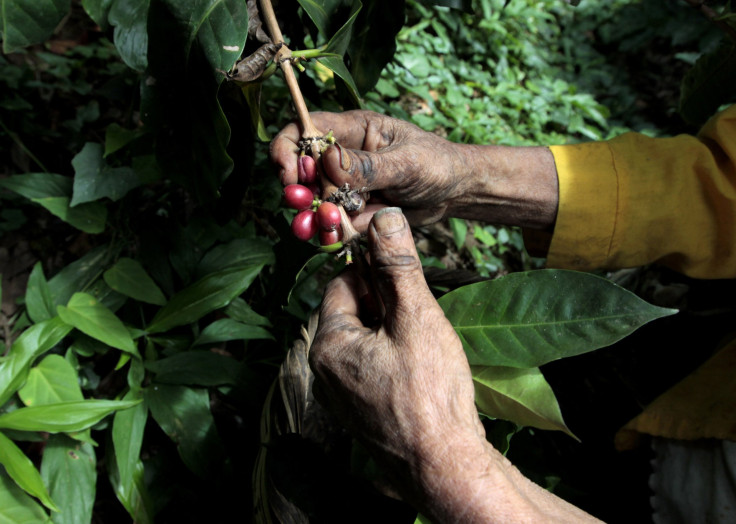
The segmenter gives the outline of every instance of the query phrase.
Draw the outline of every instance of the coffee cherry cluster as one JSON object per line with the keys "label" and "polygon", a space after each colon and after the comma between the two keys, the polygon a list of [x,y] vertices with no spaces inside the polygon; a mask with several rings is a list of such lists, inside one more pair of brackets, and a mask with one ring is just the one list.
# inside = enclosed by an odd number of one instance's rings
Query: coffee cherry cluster
{"label": "coffee cherry cluster", "polygon": [[284,187],[283,195],[285,204],[289,207],[299,211],[291,222],[291,230],[296,237],[304,242],[318,236],[320,245],[326,251],[337,251],[342,247],[341,214],[336,204],[328,201],[322,201],[316,192],[303,184],[291,184]]}

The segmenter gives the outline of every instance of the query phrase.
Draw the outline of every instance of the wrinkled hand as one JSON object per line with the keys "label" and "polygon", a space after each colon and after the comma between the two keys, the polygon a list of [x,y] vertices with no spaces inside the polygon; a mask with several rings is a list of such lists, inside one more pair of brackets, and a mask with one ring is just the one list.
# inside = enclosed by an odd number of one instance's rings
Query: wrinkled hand
{"label": "wrinkled hand", "polygon": [[[334,413],[368,449],[401,495],[434,522],[489,523],[586,523],[598,521],[525,477],[500,453],[488,443],[474,404],[474,391],[471,372],[460,341],[427,286],[407,222],[398,208],[387,208],[375,214],[368,228],[371,282],[376,293],[371,295],[365,279],[355,271],[343,273],[328,285],[321,308],[319,326],[310,350],[310,365],[315,375],[314,391],[317,399]],[[360,318],[373,318],[379,308],[363,306],[375,304],[377,299],[385,312],[367,326]]]}
{"label": "wrinkled hand", "polygon": [[455,465],[448,451],[468,441],[482,443],[485,434],[474,404],[474,391],[470,368],[459,339],[427,286],[408,225],[400,210],[389,207],[375,215],[368,229],[371,279],[386,312],[376,327],[368,327],[361,321],[365,282],[355,271],[343,273],[328,285],[321,310],[319,326],[310,351],[310,364],[316,374],[315,394],[371,451],[404,496],[415,501],[422,496],[410,490],[421,489],[428,469],[441,470]]}
{"label": "wrinkled hand", "polygon": [[[446,215],[448,207],[458,195],[463,169],[467,167],[457,145],[407,122],[368,111],[356,110],[342,113],[315,112],[311,114],[314,124],[325,133],[332,130],[338,143],[325,151],[322,158],[325,173],[338,188],[347,182],[353,190],[365,188],[371,191],[371,202],[381,200],[390,205],[401,206],[412,224],[431,223]],[[297,144],[300,138],[300,130],[297,124],[289,124],[271,142],[271,158],[280,168],[280,178],[284,185],[297,182]],[[355,225],[360,230],[365,229],[370,218],[370,213]]]}

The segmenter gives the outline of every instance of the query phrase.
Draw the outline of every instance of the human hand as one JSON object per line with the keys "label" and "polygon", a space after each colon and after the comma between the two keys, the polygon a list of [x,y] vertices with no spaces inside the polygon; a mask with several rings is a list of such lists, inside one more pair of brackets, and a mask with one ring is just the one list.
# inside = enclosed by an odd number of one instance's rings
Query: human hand
{"label": "human hand", "polygon": [[309,352],[310,366],[315,373],[314,395],[366,446],[401,496],[434,522],[574,523],[597,522],[594,518],[524,477],[508,460],[485,440],[485,431],[475,408],[472,375],[461,343],[426,284],[407,221],[398,208],[387,208],[374,215],[367,229],[370,263],[370,277],[351,270],[343,273],[328,284],[320,312],[319,325]]}
{"label": "human hand", "polygon": [[377,293],[368,303],[378,303],[385,311],[375,325],[364,325],[364,300],[368,290],[362,276],[355,271],[344,272],[328,285],[321,310],[319,326],[310,350],[310,364],[315,373],[315,394],[372,452],[397,487],[403,487],[403,495],[420,506],[430,479],[466,473],[462,471],[447,472],[460,467],[452,450],[483,454],[484,430],[474,405],[474,389],[469,365],[458,337],[427,286],[407,222],[397,208],[388,208],[375,215],[368,229],[371,280]]}
{"label": "human hand", "polygon": [[[463,170],[468,165],[460,153],[459,146],[409,123],[369,111],[355,110],[342,113],[315,112],[311,114],[314,124],[325,133],[331,130],[337,142],[322,154],[322,163],[325,174],[338,188],[347,182],[352,189],[366,189],[371,192],[371,203],[384,202],[383,206],[372,205],[366,214],[355,218],[353,223],[360,231],[364,231],[374,211],[386,205],[400,205],[413,224],[429,223],[441,219],[458,196]],[[271,158],[280,168],[280,179],[284,185],[297,182],[298,141],[302,138],[297,124],[293,123],[286,126],[271,142]]]}

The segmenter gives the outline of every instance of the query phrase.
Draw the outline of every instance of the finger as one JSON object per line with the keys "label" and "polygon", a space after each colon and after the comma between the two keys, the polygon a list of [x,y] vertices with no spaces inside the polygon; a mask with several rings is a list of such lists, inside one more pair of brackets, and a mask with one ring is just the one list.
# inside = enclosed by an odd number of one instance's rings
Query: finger
{"label": "finger", "polygon": [[365,207],[365,209],[360,213],[351,218],[351,222],[353,226],[358,232],[362,234],[367,232],[370,223],[375,213],[389,206],[387,204],[375,203],[371,200]]}
{"label": "finger", "polygon": [[271,159],[279,168],[279,179],[283,185],[297,183],[297,162],[299,150],[298,143],[301,135],[298,125],[293,123],[284,127],[271,142],[270,147],[270,153]]}
{"label": "finger", "polygon": [[[345,146],[359,149],[365,145],[366,130],[369,126],[366,115],[370,116],[370,112],[357,110],[340,113],[319,112],[309,113],[315,127],[325,134],[331,131],[336,140]],[[295,122],[284,127],[270,143],[270,155],[272,160],[279,168],[279,177],[283,185],[297,183],[297,159],[299,151],[298,144],[302,136],[302,127]]]}
{"label": "finger", "polygon": [[361,284],[358,275],[353,271],[344,271],[327,284],[320,311],[320,327],[321,331],[338,329],[342,327],[364,327],[359,319],[360,311]]}
{"label": "finger", "polygon": [[371,260],[371,267],[373,278],[373,284],[377,289],[386,311],[386,329],[400,328],[405,319],[413,319],[419,310],[435,302],[426,282],[408,222],[399,208],[384,208],[376,213],[368,229],[368,238]]}

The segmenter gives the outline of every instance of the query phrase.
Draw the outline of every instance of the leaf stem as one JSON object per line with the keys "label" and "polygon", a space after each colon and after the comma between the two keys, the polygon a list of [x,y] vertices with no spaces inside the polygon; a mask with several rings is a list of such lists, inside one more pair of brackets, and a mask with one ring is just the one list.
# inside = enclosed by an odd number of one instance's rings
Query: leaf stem
{"label": "leaf stem", "polygon": [[262,14],[266,23],[269,32],[274,43],[284,43],[273,59],[280,64],[295,107],[297,115],[302,125],[302,138],[312,138],[319,137],[323,134],[314,126],[294,72],[291,60],[293,55],[292,52],[285,43],[280,29],[270,0],[260,0]]}

